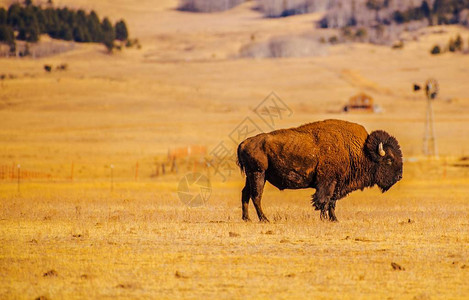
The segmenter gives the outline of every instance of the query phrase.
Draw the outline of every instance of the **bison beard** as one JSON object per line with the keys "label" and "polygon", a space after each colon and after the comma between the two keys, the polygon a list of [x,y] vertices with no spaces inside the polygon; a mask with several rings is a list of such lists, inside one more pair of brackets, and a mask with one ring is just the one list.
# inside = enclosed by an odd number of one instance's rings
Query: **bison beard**
{"label": "bison beard", "polygon": [[246,182],[242,192],[242,219],[249,221],[248,206],[251,198],[260,221],[269,222],[261,209],[261,199],[266,180],[281,190],[288,189],[312,188],[317,189],[312,198],[312,204],[316,210],[320,210],[320,218],[337,221],[335,213],[336,201],[344,197],[352,191],[378,185],[382,191],[386,191],[402,178],[402,154],[397,140],[384,131],[379,130],[368,134],[362,125],[339,120],[328,120],[303,125],[296,128],[277,130],[270,133],[263,133],[245,140],[238,147],[238,164],[246,176]]}

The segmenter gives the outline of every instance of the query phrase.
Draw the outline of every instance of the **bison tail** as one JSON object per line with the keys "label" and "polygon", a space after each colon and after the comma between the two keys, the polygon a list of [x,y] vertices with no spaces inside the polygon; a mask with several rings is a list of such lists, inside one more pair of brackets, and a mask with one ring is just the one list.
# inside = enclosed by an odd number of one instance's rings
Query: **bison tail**
{"label": "bison tail", "polygon": [[237,151],[237,160],[236,162],[239,167],[242,174],[244,173],[245,175],[245,167],[240,157],[241,153],[241,147],[242,143],[238,146]]}

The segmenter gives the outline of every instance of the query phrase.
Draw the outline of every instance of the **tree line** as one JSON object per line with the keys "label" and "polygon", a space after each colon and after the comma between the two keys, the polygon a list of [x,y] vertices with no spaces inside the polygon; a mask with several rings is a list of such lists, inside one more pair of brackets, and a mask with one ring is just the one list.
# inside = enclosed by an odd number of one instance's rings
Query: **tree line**
{"label": "tree line", "polygon": [[216,12],[228,10],[244,2],[244,0],[179,0],[179,5],[178,9],[183,11],[198,12]]}
{"label": "tree line", "polygon": [[[334,28],[348,26],[369,26],[399,24],[407,23],[413,21],[428,20],[428,25],[456,24],[466,22],[461,19],[462,12],[469,9],[469,0],[422,0],[413,2],[402,0],[375,0],[357,1],[353,0],[351,1],[337,1],[336,5],[329,8],[325,16],[319,23],[320,27],[327,28]],[[373,14],[375,16],[369,17]]]}
{"label": "tree line", "polygon": [[107,16],[101,20],[94,10],[88,13],[83,10],[74,10],[66,7],[60,8],[34,6],[31,1],[26,1],[24,5],[16,3],[10,5],[8,9],[0,7],[0,42],[10,45],[10,49],[13,53],[16,48],[16,44],[15,40],[20,40],[34,43],[39,41],[41,34],[48,34],[51,38],[82,43],[94,42],[95,43],[103,43],[110,52],[113,49],[115,40],[123,41],[127,41],[129,37],[127,26],[124,20],[120,20],[113,25]]}
{"label": "tree line", "polygon": [[[404,11],[395,11],[393,14],[394,21],[398,23],[405,23],[410,21],[428,19],[430,25],[453,24],[457,24],[461,22],[460,17],[460,13],[464,10],[469,8],[469,0],[435,0],[431,6],[427,0],[423,0],[421,5]],[[378,1],[376,0],[368,0],[371,1]]]}

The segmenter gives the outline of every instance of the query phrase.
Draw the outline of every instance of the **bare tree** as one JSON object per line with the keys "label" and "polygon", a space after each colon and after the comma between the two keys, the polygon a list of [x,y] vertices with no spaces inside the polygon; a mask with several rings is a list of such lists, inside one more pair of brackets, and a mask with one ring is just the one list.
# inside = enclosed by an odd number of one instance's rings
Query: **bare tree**
{"label": "bare tree", "polygon": [[215,12],[228,10],[244,2],[244,0],[179,0],[179,9],[181,10],[195,12]]}

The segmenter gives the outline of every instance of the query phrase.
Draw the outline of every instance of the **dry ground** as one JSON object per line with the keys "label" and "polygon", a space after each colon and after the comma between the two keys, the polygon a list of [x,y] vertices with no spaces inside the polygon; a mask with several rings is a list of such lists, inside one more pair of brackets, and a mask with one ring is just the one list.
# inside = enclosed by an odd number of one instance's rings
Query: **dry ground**
{"label": "dry ground", "polygon": [[[322,222],[309,205],[309,191],[279,192],[269,187],[265,193],[264,206],[272,224],[245,223],[240,220],[239,185],[215,185],[210,200],[205,207],[190,208],[178,201],[171,185],[150,183],[130,184],[120,183],[111,195],[106,187],[75,184],[60,187],[37,184],[23,186],[22,196],[15,196],[15,185],[2,190],[0,224],[2,278],[0,288],[1,297],[31,299],[42,295],[51,298],[185,298],[198,299],[207,297],[226,298],[303,298],[307,297],[330,298],[414,298],[420,299],[441,298],[466,298],[469,292],[467,285],[468,273],[469,213],[467,181],[454,180],[404,182],[382,196],[377,189],[355,194],[338,203],[339,223]],[[390,263],[396,263],[405,270],[394,270]]]}
{"label": "dry ground", "polygon": [[[427,52],[433,44],[445,42],[458,32],[468,41],[469,31],[459,27],[433,28],[417,41],[406,42],[403,50],[370,45],[348,44],[328,47],[328,55],[317,57],[251,60],[235,58],[243,45],[281,35],[314,33],[313,22],[319,16],[309,15],[268,21],[250,9],[253,3],[249,2],[231,11],[212,15],[183,13],[175,10],[176,1],[143,1],[137,6],[130,1],[83,1],[53,1],[96,10],[102,16],[107,14],[114,20],[122,16],[127,20],[132,35],[142,40],[143,50],[134,49],[108,56],[101,45],[79,45],[72,51],[39,60],[0,59],[0,74],[13,74],[16,78],[2,81],[0,89],[0,165],[21,164],[22,169],[46,172],[54,176],[53,182],[23,181],[18,192],[15,181],[1,181],[0,193],[0,299],[28,299],[45,296],[51,299],[92,298],[301,298],[316,296],[322,298],[468,298],[469,260],[469,167],[456,167],[469,152],[469,94],[467,90],[469,55],[449,54],[433,57]],[[308,202],[313,191],[276,191],[269,186],[265,192],[264,209],[272,224],[241,223],[240,193],[243,178],[235,170],[225,183],[212,173],[212,195],[204,207],[188,208],[179,201],[176,192],[178,180],[188,169],[181,169],[179,174],[150,179],[155,161],[163,160],[169,148],[197,144],[213,149],[221,140],[234,149],[228,136],[244,118],[251,117],[264,131],[269,129],[252,111],[273,90],[293,110],[293,115],[276,121],[276,129],[328,118],[339,118],[362,123],[368,130],[383,129],[398,137],[406,159],[403,180],[384,195],[373,189],[355,193],[338,203],[339,224],[322,223]],[[440,160],[426,160],[421,156],[424,108],[423,95],[411,92],[412,83],[425,81],[429,77],[437,77],[441,87],[440,98],[434,104]],[[368,92],[385,111],[380,114],[341,114],[340,109],[351,95],[361,91]],[[59,65],[69,64],[69,71],[45,74],[43,64]],[[111,194],[109,180],[110,164],[114,164],[115,187]],[[136,162],[140,165],[139,182],[133,179]],[[75,173],[73,183],[68,180],[73,162]],[[406,270],[393,270],[391,262],[401,266]]]}

